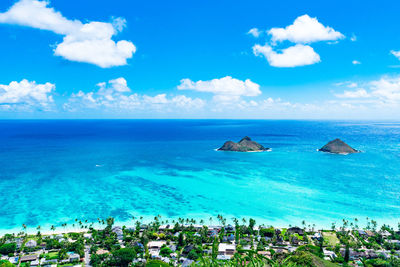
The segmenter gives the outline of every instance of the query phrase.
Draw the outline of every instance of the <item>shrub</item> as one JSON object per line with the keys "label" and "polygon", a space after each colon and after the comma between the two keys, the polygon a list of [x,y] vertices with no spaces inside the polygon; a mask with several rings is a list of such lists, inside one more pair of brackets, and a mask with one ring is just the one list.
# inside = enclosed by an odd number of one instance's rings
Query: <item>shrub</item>
{"label": "shrub", "polygon": [[6,243],[8,244],[4,244],[0,246],[0,254],[7,255],[11,253],[14,253],[16,249],[16,243]]}

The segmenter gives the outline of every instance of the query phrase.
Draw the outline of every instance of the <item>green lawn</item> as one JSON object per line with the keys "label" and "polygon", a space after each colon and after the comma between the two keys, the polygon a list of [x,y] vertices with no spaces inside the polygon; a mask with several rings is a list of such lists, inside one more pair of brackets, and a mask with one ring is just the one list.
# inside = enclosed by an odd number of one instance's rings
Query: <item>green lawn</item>
{"label": "green lawn", "polygon": [[58,252],[49,252],[51,253],[44,254],[44,257],[48,260],[54,259],[58,259]]}
{"label": "green lawn", "polygon": [[324,243],[325,245],[334,247],[335,245],[341,243],[334,232],[323,232],[322,234],[324,239]]}

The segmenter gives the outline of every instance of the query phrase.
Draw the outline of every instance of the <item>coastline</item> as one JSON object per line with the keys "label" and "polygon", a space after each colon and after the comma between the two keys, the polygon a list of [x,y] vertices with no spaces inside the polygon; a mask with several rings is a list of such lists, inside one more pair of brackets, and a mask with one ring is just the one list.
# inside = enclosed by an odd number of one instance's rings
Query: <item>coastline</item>
{"label": "coastline", "polygon": [[[289,228],[295,226],[302,227],[302,221],[300,218],[297,223],[293,223],[293,221],[275,220],[274,222],[254,216],[246,216],[238,218],[240,220],[244,218],[248,221],[250,218],[256,220],[256,226],[271,226],[278,229]],[[69,225],[65,227],[57,226],[54,231],[50,229],[51,225],[46,225],[40,229],[41,235],[49,235],[69,233],[75,232],[76,233],[84,233],[89,231],[89,228],[83,228],[73,227]],[[342,224],[342,220],[335,220],[337,221],[319,222],[306,221],[307,225],[311,225],[319,230],[330,230],[333,222],[338,229]],[[181,218],[196,219],[196,225],[200,225],[199,220],[205,221],[202,225],[209,226],[209,225],[216,226],[221,226],[218,221],[217,216],[213,216],[212,222],[209,221],[210,216],[185,216]],[[395,228],[398,226],[398,220],[394,218],[388,219],[378,219],[370,218],[370,220],[375,220],[380,225],[386,225]],[[22,231],[21,227],[17,227],[12,229],[0,229],[0,238],[6,234],[14,234],[16,235]],[[135,223],[132,219],[124,221],[120,220],[115,220],[114,225],[117,226],[135,227]],[[142,220],[135,218],[135,221],[139,221],[143,224],[147,224],[154,221],[154,216],[143,216]],[[30,235],[35,235],[39,231],[34,227],[28,227],[23,231]],[[172,225],[172,221],[174,219],[176,223],[179,218],[167,218],[162,215],[160,220],[167,224],[165,221],[168,220],[168,224]],[[359,218],[358,224],[360,228],[365,228],[367,225],[364,218]],[[223,215],[227,220],[226,224],[234,225],[232,218],[235,216],[229,215]],[[97,230],[104,228],[104,224],[94,223],[93,228]],[[354,216],[351,218],[344,218],[349,221],[351,221],[358,217]]]}

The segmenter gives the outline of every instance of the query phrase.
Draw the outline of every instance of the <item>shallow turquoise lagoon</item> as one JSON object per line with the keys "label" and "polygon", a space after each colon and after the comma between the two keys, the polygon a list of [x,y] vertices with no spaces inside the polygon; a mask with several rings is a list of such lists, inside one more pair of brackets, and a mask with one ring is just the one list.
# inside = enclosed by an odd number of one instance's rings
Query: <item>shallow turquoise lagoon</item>
{"label": "shallow turquoise lagoon", "polygon": [[[384,122],[312,121],[188,120],[80,120],[74,121],[0,121],[0,230],[21,230],[21,225],[26,224],[31,230],[40,225],[46,229],[53,225],[60,228],[62,223],[73,224],[76,218],[91,221],[112,216],[119,222],[132,222],[132,216],[148,219],[160,214],[164,218],[192,217],[209,222],[209,217],[221,214],[229,218],[253,217],[259,223],[283,226],[300,224],[304,220],[308,223],[329,228],[333,221],[340,225],[342,218],[351,219],[358,218],[361,223],[368,217],[395,226],[400,219],[400,123]],[[239,141],[245,134],[272,150],[271,152],[253,153],[225,152],[214,151],[227,140]],[[328,141],[338,137],[363,153],[349,155],[334,155],[315,151]]]}

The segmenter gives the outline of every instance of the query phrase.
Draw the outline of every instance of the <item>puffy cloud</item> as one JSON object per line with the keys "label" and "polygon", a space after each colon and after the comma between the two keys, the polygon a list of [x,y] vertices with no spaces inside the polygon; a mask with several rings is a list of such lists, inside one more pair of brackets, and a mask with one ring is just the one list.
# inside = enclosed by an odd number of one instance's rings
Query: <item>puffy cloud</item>
{"label": "puffy cloud", "polygon": [[192,90],[202,92],[208,92],[214,94],[213,100],[218,102],[222,102],[235,101],[239,100],[241,96],[256,96],[261,95],[260,86],[249,79],[247,79],[244,81],[233,78],[231,76],[227,76],[222,78],[205,81],[200,80],[195,82],[189,79],[182,79],[180,84],[177,88],[180,90]]}
{"label": "puffy cloud", "polygon": [[352,63],[353,65],[357,65],[361,64],[361,62],[357,60],[353,60]]}
{"label": "puffy cloud", "polygon": [[166,94],[159,94],[154,96],[140,95],[136,93],[132,93],[124,78],[121,77],[116,79],[105,82],[97,83],[98,90],[85,93],[86,92],[80,91],[72,95],[64,105],[64,109],[68,111],[80,111],[88,109],[101,109],[105,111],[121,112],[139,110],[147,110],[170,111],[176,109],[201,109],[206,104],[203,100],[196,98],[195,99],[181,95],[168,98]]}
{"label": "puffy cloud", "polygon": [[400,51],[391,50],[391,52],[390,50],[391,54],[393,54],[396,58],[400,59]]}
{"label": "puffy cloud", "polygon": [[354,88],[356,89],[352,91],[345,90],[343,94],[336,94],[336,97],[343,98],[349,98],[362,100],[364,102],[363,98],[369,98],[368,103],[372,104],[381,105],[400,105],[400,76],[395,77],[383,77],[379,80],[375,80],[363,83],[362,86],[364,88],[359,88],[358,83],[350,83],[348,82],[344,83],[345,87]]}
{"label": "puffy cloud", "polygon": [[390,78],[384,77],[379,80],[374,81],[370,82],[371,94],[374,96],[378,97],[378,98],[387,102],[394,103],[392,102],[400,103],[400,77]]}
{"label": "puffy cloud", "polygon": [[[272,67],[295,67],[315,64],[321,61],[319,54],[317,54],[311,46],[305,44],[321,41],[336,41],[344,38],[344,35],[330,27],[322,25],[316,18],[312,18],[306,14],[296,18],[292,25],[290,25],[284,28],[272,28],[266,32],[271,36],[271,40],[264,45],[264,46],[257,44],[253,46],[253,53],[257,56],[264,56]],[[295,45],[279,50],[277,48],[278,42],[286,41],[286,40],[296,44]]]}
{"label": "puffy cloud", "polygon": [[352,36],[350,38],[351,41],[353,42],[357,41],[357,36],[354,34],[352,34]]}
{"label": "puffy cloud", "polygon": [[5,105],[11,108],[12,107],[21,106],[27,108],[38,108],[46,110],[50,109],[50,105],[54,102],[53,98],[51,94],[55,89],[55,85],[48,82],[44,84],[38,84],[34,81],[29,81],[24,78],[21,82],[13,81],[7,85],[0,84],[0,105]]}
{"label": "puffy cloud", "polygon": [[261,31],[257,28],[253,28],[251,29],[246,33],[252,35],[253,37],[258,38],[263,32]]}
{"label": "puffy cloud", "polygon": [[253,46],[253,53],[257,56],[264,56],[267,60],[271,66],[278,67],[295,67],[300,66],[311,65],[320,62],[320,56],[315,52],[313,48],[307,45],[298,44],[282,50],[280,53],[275,52],[272,47],[267,44],[263,46],[256,44],[258,45]]}
{"label": "puffy cloud", "polygon": [[309,43],[321,41],[332,41],[344,38],[344,35],[339,32],[328,26],[325,26],[318,21],[317,18],[312,18],[306,14],[296,18],[292,25],[290,25],[284,28],[271,28],[268,32],[272,37],[272,41],[282,41],[287,40],[296,43]]}
{"label": "puffy cloud", "polygon": [[48,7],[49,1],[29,0],[21,0],[16,3],[7,11],[0,14],[0,23],[14,24],[52,31],[57,34],[64,35],[63,42],[57,44],[54,50],[55,55],[60,56],[68,60],[93,64],[105,68],[116,66],[127,65],[127,58],[131,58],[136,49],[132,42],[124,40],[116,42],[111,38],[124,28],[126,24],[126,20],[122,18],[115,18],[112,23],[98,22],[93,22],[83,23],[78,20],[69,20],[63,16],[60,12],[55,11],[54,8]]}
{"label": "puffy cloud", "polygon": [[344,91],[344,93],[342,94],[336,94],[337,97],[342,98],[363,98],[370,97],[370,96],[365,89],[357,89],[359,90],[351,91]]}

